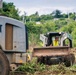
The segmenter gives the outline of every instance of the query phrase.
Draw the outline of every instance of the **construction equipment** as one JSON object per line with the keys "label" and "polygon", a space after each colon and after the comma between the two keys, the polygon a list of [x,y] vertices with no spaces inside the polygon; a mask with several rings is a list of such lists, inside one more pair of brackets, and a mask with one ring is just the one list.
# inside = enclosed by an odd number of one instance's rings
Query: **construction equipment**
{"label": "construction equipment", "polygon": [[[68,66],[74,65],[73,64],[75,60],[75,58],[74,54],[71,53],[70,50],[72,47],[72,38],[70,34],[63,32],[50,32],[44,35],[45,34],[42,34],[40,36],[40,40],[43,41],[44,47],[40,48],[34,48],[33,51],[33,56],[36,57],[37,57],[37,61],[41,63],[47,64],[51,65],[49,64],[56,64],[64,62],[64,63],[67,67]],[[58,45],[57,46],[53,44],[55,43],[52,41],[55,41],[55,37],[58,37],[58,44],[57,42]]]}
{"label": "construction equipment", "polygon": [[[29,58],[27,51],[28,47],[28,37],[26,25],[23,25],[25,24],[17,20],[3,16],[0,16],[0,75],[9,75],[9,71],[12,70],[14,70],[23,63],[25,63],[28,57],[30,60],[30,56]],[[37,57],[39,62],[41,63],[50,64],[53,62],[54,64],[53,60],[57,59],[55,60],[58,62],[65,62],[66,65],[69,66],[73,64],[75,59],[74,55],[70,53],[70,49],[72,46],[72,38],[66,33],[60,33],[56,32],[58,33],[48,33],[45,35],[41,34],[40,38],[43,42],[45,47],[39,48],[34,48],[33,55],[34,56],[36,56]],[[54,36],[58,36],[59,38],[59,46],[51,46],[53,45],[52,40],[54,40]],[[66,46],[65,39],[66,39],[68,38],[70,42],[69,46]]]}
{"label": "construction equipment", "polygon": [[27,30],[26,25],[23,25],[25,24],[17,20],[3,16],[0,16],[0,75],[9,75],[9,71],[11,70],[15,70],[20,64],[21,66],[21,64],[26,62],[26,55],[27,57],[26,50],[28,49],[28,45]]}

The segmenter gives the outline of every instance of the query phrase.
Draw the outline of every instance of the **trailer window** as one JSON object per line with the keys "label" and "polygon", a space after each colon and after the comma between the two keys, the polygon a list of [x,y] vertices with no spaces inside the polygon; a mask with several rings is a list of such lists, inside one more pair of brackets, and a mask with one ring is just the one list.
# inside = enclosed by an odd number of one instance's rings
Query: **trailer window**
{"label": "trailer window", "polygon": [[2,32],[2,25],[0,25],[0,32]]}

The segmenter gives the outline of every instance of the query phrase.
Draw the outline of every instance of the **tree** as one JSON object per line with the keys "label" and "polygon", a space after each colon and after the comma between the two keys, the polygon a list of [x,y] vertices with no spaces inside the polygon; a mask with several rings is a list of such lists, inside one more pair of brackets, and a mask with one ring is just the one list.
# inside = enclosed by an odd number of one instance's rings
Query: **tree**
{"label": "tree", "polygon": [[36,13],[29,16],[32,22],[33,21],[40,21],[40,18],[38,12],[36,12]]}
{"label": "tree", "polygon": [[61,11],[60,10],[56,10],[52,12],[52,15],[56,18],[60,18],[61,16]]}
{"label": "tree", "polygon": [[50,14],[46,14],[48,15],[41,15],[40,18],[42,20],[49,20],[53,19],[53,16]]}
{"label": "tree", "polygon": [[62,14],[63,19],[64,18],[68,18],[68,14],[64,14],[66,13]]}
{"label": "tree", "polygon": [[69,15],[70,19],[76,20],[75,19],[75,13],[70,13]]}
{"label": "tree", "polygon": [[0,14],[10,17],[17,19],[20,19],[19,13],[18,9],[16,9],[14,4],[10,2],[10,3],[3,2],[3,8],[1,10]]}

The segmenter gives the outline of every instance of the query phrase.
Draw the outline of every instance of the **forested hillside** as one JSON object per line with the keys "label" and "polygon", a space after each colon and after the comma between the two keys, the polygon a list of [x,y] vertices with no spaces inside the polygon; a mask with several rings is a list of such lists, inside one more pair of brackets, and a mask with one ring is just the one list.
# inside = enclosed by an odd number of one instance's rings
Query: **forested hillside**
{"label": "forested hillside", "polygon": [[55,10],[51,12],[49,12],[51,13],[46,15],[42,14],[44,15],[39,15],[39,13],[37,12],[31,15],[27,16],[27,13],[26,15],[22,15],[21,17],[19,14],[21,12],[17,9],[16,8],[14,4],[13,3],[9,3],[3,2],[3,7],[4,8],[0,9],[0,14],[3,15],[17,19],[21,21],[23,21],[23,16],[24,16],[24,20],[25,24],[26,25],[28,29],[29,43],[31,46],[38,46],[39,45],[40,47],[41,43],[39,40],[39,35],[42,33],[53,32],[57,31],[57,32],[61,31],[59,32],[67,32],[71,34],[73,39],[73,45],[75,48],[76,44],[76,20],[75,22],[76,17],[76,13],[75,12],[71,12],[67,13],[66,14],[62,12],[59,10]]}

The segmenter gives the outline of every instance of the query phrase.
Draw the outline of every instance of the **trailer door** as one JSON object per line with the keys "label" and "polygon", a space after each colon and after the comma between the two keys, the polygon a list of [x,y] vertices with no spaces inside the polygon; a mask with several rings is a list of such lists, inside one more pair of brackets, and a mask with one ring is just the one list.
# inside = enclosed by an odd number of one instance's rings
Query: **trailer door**
{"label": "trailer door", "polygon": [[8,50],[12,50],[13,48],[13,25],[7,23],[6,25],[5,32],[5,49]]}

